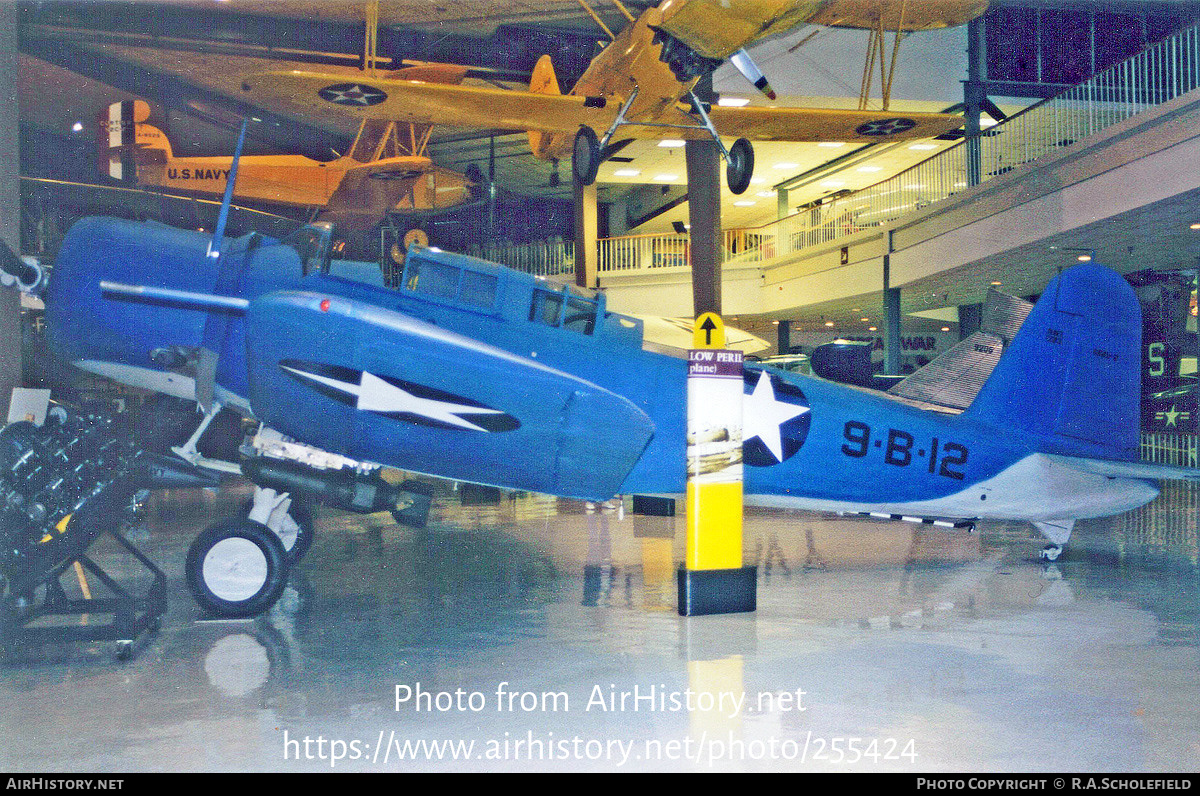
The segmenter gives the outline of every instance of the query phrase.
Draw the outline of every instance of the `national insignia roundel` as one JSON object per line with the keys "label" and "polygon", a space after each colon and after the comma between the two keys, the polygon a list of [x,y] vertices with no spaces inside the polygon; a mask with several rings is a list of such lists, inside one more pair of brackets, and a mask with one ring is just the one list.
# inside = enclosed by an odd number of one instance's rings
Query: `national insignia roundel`
{"label": "national insignia roundel", "polygon": [[743,403],[743,464],[750,466],[764,467],[779,464],[797,453],[803,445],[810,427],[811,415],[808,400],[799,387],[787,383],[766,371],[747,369],[744,376],[745,392]]}
{"label": "national insignia roundel", "polygon": [[319,96],[325,100],[337,104],[351,106],[369,106],[378,104],[386,100],[388,95],[381,90],[371,86],[354,83],[341,83],[327,86],[318,91]]}
{"label": "national insignia roundel", "polygon": [[855,129],[855,134],[866,136],[883,137],[905,132],[916,126],[916,122],[909,118],[889,118],[870,121],[861,125]]}

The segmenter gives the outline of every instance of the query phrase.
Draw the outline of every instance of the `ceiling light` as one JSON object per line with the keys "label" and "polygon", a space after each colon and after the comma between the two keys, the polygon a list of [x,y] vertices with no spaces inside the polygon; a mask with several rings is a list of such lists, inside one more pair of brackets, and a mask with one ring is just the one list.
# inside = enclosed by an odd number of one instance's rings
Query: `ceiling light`
{"label": "ceiling light", "polygon": [[868,329],[868,330],[873,332],[877,331],[877,327],[875,326],[870,326]]}
{"label": "ceiling light", "polygon": [[79,132],[83,130],[83,123],[78,121],[73,124],[72,129],[75,132]]}
{"label": "ceiling light", "polygon": [[1190,225],[1190,229],[1195,230],[1200,230],[1200,223],[1194,223]]}
{"label": "ceiling light", "polygon": [[841,187],[845,185],[845,181],[833,180],[828,180],[823,182],[819,183],[820,187],[829,188],[834,188]]}
{"label": "ceiling light", "polygon": [[734,206],[743,207],[747,207],[756,205],[756,202],[752,200],[741,200],[733,202]]}
{"label": "ceiling light", "polygon": [[658,147],[669,148],[677,148],[685,146],[685,140],[676,139],[664,139],[658,142]]}
{"label": "ceiling light", "polygon": [[1081,262],[1088,262],[1093,259],[1092,255],[1088,253],[1084,253],[1077,256],[1077,260]]}
{"label": "ceiling light", "polygon": [[868,173],[881,171],[883,167],[870,165],[866,165],[857,168],[856,170],[857,172]]}
{"label": "ceiling light", "polygon": [[992,281],[990,284],[993,286],[1001,286],[1003,283],[1000,281]]}
{"label": "ceiling light", "polygon": [[913,150],[921,151],[926,150],[932,150],[937,148],[937,144],[927,143],[915,143],[908,146],[908,149]]}
{"label": "ceiling light", "polygon": [[763,184],[767,182],[766,178],[760,177],[755,177],[751,179],[750,184],[755,185],[759,185]]}
{"label": "ceiling light", "polygon": [[613,172],[613,176],[618,177],[635,177],[641,174],[640,170],[627,168],[618,169]]}
{"label": "ceiling light", "polygon": [[869,322],[869,318],[867,317],[863,317],[859,319],[862,322]]}
{"label": "ceiling light", "polygon": [[772,323],[774,325],[779,325],[779,320],[773,320]]}
{"label": "ceiling light", "polygon": [[789,169],[793,169],[797,168],[799,164],[792,162],[780,162],[775,164],[774,164],[772,168],[782,170]]}
{"label": "ceiling light", "polygon": [[845,146],[845,142],[819,142],[818,146],[822,147],[831,148],[837,148]]}
{"label": "ceiling light", "polygon": [[654,181],[674,181],[679,179],[679,175],[675,174],[670,174],[664,173],[653,176]]}
{"label": "ceiling light", "polygon": [[718,106],[729,107],[742,107],[749,104],[750,100],[748,98],[740,97],[720,97],[718,101]]}
{"label": "ceiling light", "polygon": [[940,328],[942,332],[949,332],[950,328],[948,326],[944,326]]}
{"label": "ceiling light", "polygon": [[756,196],[763,198],[767,198],[774,197],[776,194],[772,191],[761,191],[756,193]]}
{"label": "ceiling light", "polygon": [[831,321],[826,321],[824,325],[827,327],[833,327],[834,323]]}

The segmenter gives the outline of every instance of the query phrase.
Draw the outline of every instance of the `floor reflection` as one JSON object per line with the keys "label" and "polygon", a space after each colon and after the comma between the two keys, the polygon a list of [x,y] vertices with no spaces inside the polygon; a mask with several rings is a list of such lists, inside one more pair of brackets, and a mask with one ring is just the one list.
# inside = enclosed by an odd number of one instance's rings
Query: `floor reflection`
{"label": "floor reflection", "polygon": [[[157,495],[137,540],[168,575],[171,589],[163,630],[134,661],[120,666],[96,646],[31,651],[0,669],[1,766],[8,770],[1002,770],[1193,770],[1200,761],[1200,650],[1195,491],[1171,491],[1137,514],[1080,524],[1063,560],[1047,566],[1036,557],[1043,543],[1026,524],[981,523],[976,533],[815,513],[747,510],[744,559],[759,568],[757,613],[683,619],[675,611],[675,570],[683,556],[683,517],[634,515],[624,502],[596,504],[446,485],[426,529],[397,528],[387,516],[318,511],[318,538],[276,609],[252,622],[210,622],[201,617],[182,586],[182,554],[201,527],[239,506],[244,494],[181,490]],[[393,739],[475,743],[469,760],[425,754],[399,761]],[[290,755],[297,738],[344,742],[345,757]],[[450,699],[423,711],[397,701],[397,685]],[[537,710],[500,709],[503,690],[542,697]],[[484,708],[454,707],[455,694]]]}

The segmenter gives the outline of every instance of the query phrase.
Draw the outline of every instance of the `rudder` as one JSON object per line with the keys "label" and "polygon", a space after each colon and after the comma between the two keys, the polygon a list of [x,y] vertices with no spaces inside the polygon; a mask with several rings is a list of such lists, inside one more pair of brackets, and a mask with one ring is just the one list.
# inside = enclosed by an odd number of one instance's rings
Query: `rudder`
{"label": "rudder", "polygon": [[1090,263],[1068,269],[1051,281],[966,414],[991,426],[1034,435],[1042,452],[1126,460],[1138,459],[1139,438],[1141,308],[1133,289],[1116,271]]}
{"label": "rudder", "polygon": [[126,183],[135,184],[139,183],[137,171],[140,165],[153,163],[164,164],[172,157],[170,144],[165,135],[158,128],[145,123],[151,114],[149,104],[142,100],[127,100],[111,104],[98,114],[98,167],[101,175]]}
{"label": "rudder", "polygon": [[[529,89],[530,93],[558,95],[562,93],[552,62],[551,56],[544,54],[538,60],[532,72]],[[528,134],[530,147],[535,157],[544,157],[543,153],[549,150],[553,134],[531,130]]]}

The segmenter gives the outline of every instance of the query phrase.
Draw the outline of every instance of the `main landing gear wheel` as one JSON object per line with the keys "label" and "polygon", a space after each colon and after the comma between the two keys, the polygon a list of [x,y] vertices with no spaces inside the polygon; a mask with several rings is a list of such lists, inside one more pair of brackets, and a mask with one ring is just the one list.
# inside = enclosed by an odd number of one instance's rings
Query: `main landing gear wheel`
{"label": "main landing gear wheel", "polygon": [[746,138],[738,138],[728,151],[727,166],[727,184],[732,194],[742,194],[748,188],[753,174],[754,162],[754,154],[752,146]]}
{"label": "main landing gear wheel", "polygon": [[588,186],[595,182],[601,160],[601,151],[596,133],[589,127],[584,124],[577,132],[574,141],[572,160],[572,169],[575,180],[581,185]]}
{"label": "main landing gear wheel", "polygon": [[186,583],[200,607],[215,615],[226,618],[241,618],[255,616],[269,609],[278,599],[286,585],[288,568],[287,555],[279,538],[263,524],[242,518],[238,518],[213,525],[200,534],[189,549],[185,564]]}

